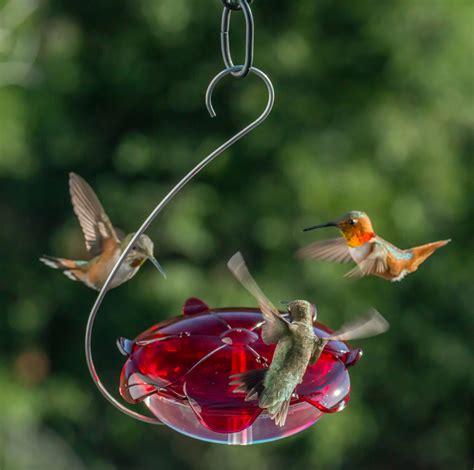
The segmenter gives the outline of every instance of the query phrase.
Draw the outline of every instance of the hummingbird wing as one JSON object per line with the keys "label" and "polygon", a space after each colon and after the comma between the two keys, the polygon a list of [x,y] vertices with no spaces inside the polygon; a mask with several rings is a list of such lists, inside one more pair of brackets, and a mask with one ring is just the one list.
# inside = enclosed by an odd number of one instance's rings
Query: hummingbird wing
{"label": "hummingbird wing", "polygon": [[249,272],[241,252],[236,252],[228,262],[227,266],[234,275],[240,282],[251,294],[257,301],[261,309],[264,320],[262,327],[262,339],[267,344],[277,343],[282,336],[289,333],[290,327],[290,323],[281,316],[278,310],[265,295]]}
{"label": "hummingbird wing", "polygon": [[91,254],[96,255],[100,253],[103,249],[104,242],[111,240],[118,244],[119,238],[106,213],[94,191],[86,181],[78,175],[74,173],[70,173],[69,184],[70,193],[74,211],[79,220],[84,236],[87,249]]}
{"label": "hummingbird wing", "polygon": [[353,261],[347,244],[344,238],[340,237],[340,238],[326,240],[315,242],[306,246],[299,250],[296,253],[299,258],[318,259],[332,262],[345,263]]}
{"label": "hummingbird wing", "polygon": [[310,365],[314,365],[318,360],[324,348],[328,342],[330,340],[323,338],[316,338],[313,345],[313,348],[309,363]]}
{"label": "hummingbird wing", "polygon": [[385,272],[388,268],[387,261],[387,249],[381,241],[374,240],[372,250],[369,255],[354,268],[344,275],[347,278],[359,278],[370,275],[381,274]]}
{"label": "hummingbird wing", "polygon": [[385,318],[375,309],[370,309],[367,314],[343,325],[342,327],[325,339],[341,341],[347,341],[355,339],[367,338],[381,334],[389,329],[389,324]]}
{"label": "hummingbird wing", "polygon": [[117,227],[113,227],[114,230],[118,240],[121,241],[126,237],[126,233],[121,229]]}

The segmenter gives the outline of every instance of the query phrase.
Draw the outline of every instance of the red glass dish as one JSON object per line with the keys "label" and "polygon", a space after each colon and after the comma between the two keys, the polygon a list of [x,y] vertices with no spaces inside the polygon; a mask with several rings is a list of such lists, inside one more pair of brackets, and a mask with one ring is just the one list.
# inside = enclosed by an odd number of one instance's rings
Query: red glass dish
{"label": "red glass dish", "polygon": [[[248,444],[273,440],[289,436],[309,427],[324,414],[343,410],[349,400],[350,382],[347,368],[357,362],[363,353],[360,349],[351,350],[346,343],[335,341],[329,342],[317,363],[308,367],[302,383],[296,387],[286,422],[283,427],[277,426],[259,406],[257,400],[245,401],[245,394],[232,392],[237,387],[229,385],[229,376],[248,370],[267,367],[271,362],[276,345],[265,345],[261,338],[262,315],[258,309],[248,308],[211,309],[199,299],[191,298],[184,304],[182,316],[160,323],[147,330],[132,341],[121,338],[118,343],[121,350],[128,358],[121,373],[120,392],[125,401],[133,404],[142,402],[163,422],[179,432],[203,440],[231,444]],[[320,323],[314,322],[315,333],[319,336],[326,336],[333,331]]]}

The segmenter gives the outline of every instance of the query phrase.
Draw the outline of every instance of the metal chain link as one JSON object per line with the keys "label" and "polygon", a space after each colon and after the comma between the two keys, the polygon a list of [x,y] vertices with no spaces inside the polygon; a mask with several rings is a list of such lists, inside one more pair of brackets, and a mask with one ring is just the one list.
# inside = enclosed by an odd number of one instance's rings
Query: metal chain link
{"label": "metal chain link", "polygon": [[[239,6],[239,8],[243,13],[246,25],[245,59],[243,65],[237,67],[237,70],[231,72],[232,76],[239,78],[246,77],[253,65],[254,47],[254,22],[252,12],[250,8],[248,0],[236,0]],[[230,41],[229,37],[231,12],[237,9],[227,6],[228,0],[223,0],[225,6],[223,11],[221,25],[221,49],[224,63],[227,69],[234,68],[236,67],[234,64],[230,50]]]}

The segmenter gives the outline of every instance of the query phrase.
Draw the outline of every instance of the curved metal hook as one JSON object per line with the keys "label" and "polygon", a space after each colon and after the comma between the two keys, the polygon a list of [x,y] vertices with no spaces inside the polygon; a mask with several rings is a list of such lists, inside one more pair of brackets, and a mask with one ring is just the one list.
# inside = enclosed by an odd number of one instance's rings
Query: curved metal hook
{"label": "curved metal hook", "polygon": [[[248,75],[249,71],[253,64],[254,44],[254,24],[252,12],[248,0],[238,0],[239,5],[239,9],[241,8],[244,15],[246,26],[245,61],[243,65],[239,67],[236,71],[231,72],[234,77],[242,78]],[[232,11],[227,5],[223,11],[221,25],[221,51],[226,68],[233,68],[234,66],[230,50],[229,29],[230,31],[230,20]]]}
{"label": "curved metal hook", "polygon": [[[227,149],[263,122],[268,116],[273,106],[275,94],[272,83],[268,76],[260,70],[252,67],[250,71],[262,79],[268,90],[268,100],[265,110],[258,118],[228,140],[201,161],[176,184],[153,210],[136,232],[111,271],[98,295],[89,315],[85,335],[85,354],[88,367],[93,380],[102,395],[113,405],[118,409],[129,416],[143,422],[151,424],[162,424],[159,419],[143,415],[129,409],[112,396],[100,380],[96,371],[92,356],[91,343],[93,326],[99,309],[112,281],[133,245],[149,226],[163,209],[183,187],[207,165]],[[206,93],[206,106],[212,117],[216,115],[212,106],[212,92],[220,79],[241,67],[235,67],[221,71],[211,82]]]}
{"label": "curved metal hook", "polygon": [[[256,75],[263,80],[267,87],[269,95],[269,100],[266,108],[260,117],[236,135],[237,139],[228,145],[229,146],[236,142],[240,138],[263,122],[271,111],[274,100],[274,91],[272,82],[264,72],[257,68],[251,66],[250,72]],[[233,66],[235,67],[226,68],[213,78],[213,79],[210,83],[206,92],[205,101],[207,109],[211,117],[217,117],[212,103],[212,95],[215,88],[219,81],[225,76],[232,73],[241,68],[241,66]],[[241,136],[241,132],[246,132]]]}

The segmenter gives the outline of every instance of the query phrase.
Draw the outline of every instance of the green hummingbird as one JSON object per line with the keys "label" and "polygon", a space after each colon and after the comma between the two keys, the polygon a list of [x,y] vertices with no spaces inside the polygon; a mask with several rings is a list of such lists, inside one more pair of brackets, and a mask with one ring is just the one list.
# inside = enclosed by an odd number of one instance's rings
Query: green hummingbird
{"label": "green hummingbird", "polygon": [[[74,281],[78,281],[95,290],[100,290],[123,251],[133,237],[134,232],[124,236],[122,231],[114,227],[95,193],[88,183],[80,176],[71,172],[69,176],[69,188],[73,208],[82,229],[87,250],[93,257],[89,261],[64,259],[45,255],[39,259],[51,268],[62,270],[65,275]],[[129,280],[135,275],[146,260],[150,260],[166,279],[165,272],[153,255],[154,245],[152,240],[144,234],[139,237],[122,264],[111,283],[109,289],[114,288]]]}
{"label": "green hummingbird", "polygon": [[278,426],[284,426],[293,394],[297,385],[301,383],[309,364],[316,364],[328,341],[347,341],[352,339],[365,338],[383,333],[389,328],[389,324],[375,309],[371,309],[366,315],[346,324],[332,334],[325,337],[319,337],[314,333],[313,322],[317,316],[316,307],[306,300],[295,300],[288,304],[289,322],[282,315],[265,295],[251,275],[240,252],[238,252],[228,262],[229,269],[247,290],[252,294],[259,304],[264,320],[262,327],[262,338],[265,344],[277,344],[272,361],[269,367],[232,375],[230,385],[238,386],[233,393],[246,393],[246,401],[257,399],[261,408],[265,409]]}

